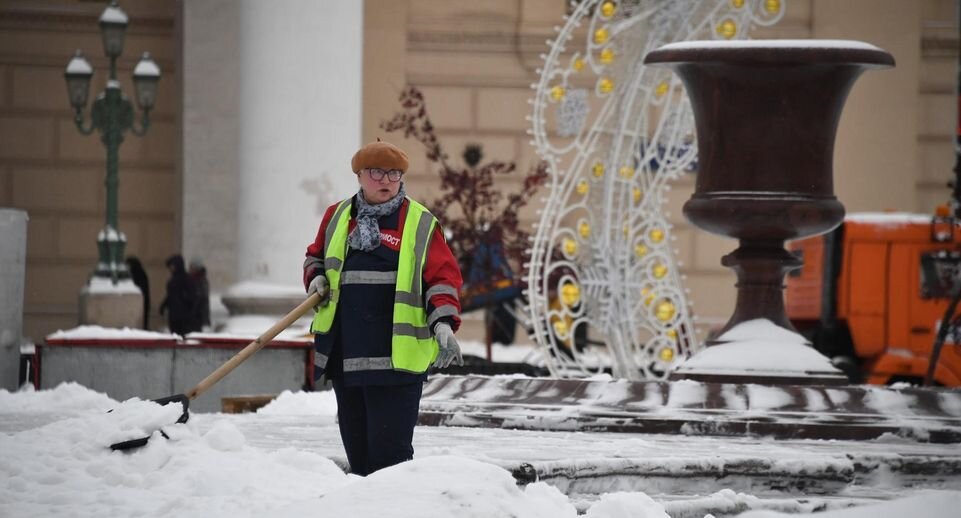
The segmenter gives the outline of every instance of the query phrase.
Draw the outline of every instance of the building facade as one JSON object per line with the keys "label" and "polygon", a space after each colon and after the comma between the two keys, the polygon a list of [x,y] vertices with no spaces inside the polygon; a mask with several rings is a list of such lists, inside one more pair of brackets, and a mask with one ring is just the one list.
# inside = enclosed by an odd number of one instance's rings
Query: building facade
{"label": "building facade", "polygon": [[[437,194],[438,174],[430,169],[419,144],[386,134],[379,125],[398,110],[397,96],[408,83],[423,91],[443,145],[456,163],[467,143],[481,143],[486,159],[515,161],[523,173],[536,162],[526,118],[541,54],[569,6],[564,0],[397,0],[269,2],[217,0],[162,2],[126,0],[121,5],[131,19],[119,72],[125,93],[131,96],[130,72],[143,50],[151,52],[163,71],[158,102],[147,137],[126,136],[120,155],[120,229],[128,235],[128,254],[140,257],[149,272],[154,313],[162,297],[166,276],[163,259],[172,253],[205,258],[214,293],[249,279],[296,287],[301,256],[295,241],[310,242],[325,206],[357,189],[347,165],[356,146],[381,136],[405,146],[412,158],[407,191],[426,202]],[[24,334],[36,340],[53,331],[77,325],[77,296],[97,261],[95,237],[104,220],[104,150],[96,136],[82,137],[74,128],[63,80],[63,68],[75,49],[82,48],[96,69],[91,93],[101,90],[105,74],[97,19],[106,2],[73,0],[8,0],[0,4],[0,206],[24,209],[29,215]],[[894,54],[896,69],[867,74],[857,82],[846,104],[835,146],[835,192],[849,212],[893,210],[929,213],[948,198],[947,181],[952,178],[958,48],[958,8],[956,0],[785,0],[787,15],[775,26],[754,32],[754,37],[852,39],[868,41]],[[705,326],[724,323],[734,307],[734,275],[720,265],[720,257],[735,248],[737,243],[696,230],[685,221],[680,208],[694,190],[693,174],[676,182],[668,208],[695,312]],[[481,337],[480,319],[468,318],[465,337]],[[524,211],[525,225],[536,222],[536,202]],[[504,190],[516,189],[520,175],[499,181]]]}

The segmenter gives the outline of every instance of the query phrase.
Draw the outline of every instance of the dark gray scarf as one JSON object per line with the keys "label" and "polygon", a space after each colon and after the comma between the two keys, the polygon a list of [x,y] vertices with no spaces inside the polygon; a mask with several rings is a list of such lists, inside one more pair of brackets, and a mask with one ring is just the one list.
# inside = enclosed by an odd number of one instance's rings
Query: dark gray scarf
{"label": "dark gray scarf", "polygon": [[406,196],[403,182],[401,185],[398,194],[386,202],[371,206],[364,198],[362,190],[355,197],[355,203],[357,210],[357,225],[348,237],[348,244],[352,248],[364,251],[372,251],[380,245],[380,231],[378,223],[379,218],[391,214],[399,208]]}

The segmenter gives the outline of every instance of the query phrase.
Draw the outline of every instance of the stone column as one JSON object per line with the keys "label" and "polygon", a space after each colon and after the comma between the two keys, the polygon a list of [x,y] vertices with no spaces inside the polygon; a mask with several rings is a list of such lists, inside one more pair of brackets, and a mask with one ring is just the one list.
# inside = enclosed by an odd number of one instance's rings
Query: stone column
{"label": "stone column", "polygon": [[281,299],[269,313],[292,308],[303,292],[300,281],[304,250],[316,233],[325,207],[355,192],[357,185],[348,163],[361,142],[361,122],[363,2],[289,0],[282,2],[203,0],[185,3],[184,174],[184,255],[205,257],[214,292],[231,285],[223,299],[232,313],[261,313],[265,311],[257,298]]}
{"label": "stone column", "polygon": [[239,42],[241,38],[239,21],[241,3],[231,0],[198,0],[183,3],[181,16],[183,27],[182,66],[183,72],[183,160],[182,189],[183,193],[182,244],[187,260],[193,255],[200,255],[205,261],[212,290],[219,291],[237,279],[237,222],[239,130]]}
{"label": "stone column", "polygon": [[19,379],[19,363],[23,316],[27,226],[27,213],[21,210],[0,208],[0,248],[0,388],[12,391],[18,389]]}
{"label": "stone column", "polygon": [[360,144],[362,69],[362,2],[291,0],[281,3],[244,0],[241,15],[240,67],[239,158],[240,190],[238,218],[238,273],[241,279],[299,286],[305,246],[315,236],[323,210],[337,199],[352,193],[358,187],[348,163]]}

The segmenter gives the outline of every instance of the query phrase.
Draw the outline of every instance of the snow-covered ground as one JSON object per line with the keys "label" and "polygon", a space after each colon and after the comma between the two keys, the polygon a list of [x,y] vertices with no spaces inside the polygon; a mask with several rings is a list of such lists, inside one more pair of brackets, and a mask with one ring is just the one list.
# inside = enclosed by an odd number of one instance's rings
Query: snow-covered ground
{"label": "snow-covered ground", "polygon": [[[766,460],[788,469],[828,469],[847,455],[897,454],[958,456],[957,445],[929,445],[893,439],[866,442],[800,441],[602,433],[520,431],[478,428],[418,427],[415,433],[416,460],[362,478],[342,472],[343,454],[335,420],[335,405],[331,393],[286,393],[256,414],[193,414],[186,425],[165,426],[169,440],[155,434],[144,448],[125,453],[109,451],[109,444],[148,433],[156,426],[177,420],[180,406],[163,407],[136,400],[120,403],[73,383],[49,391],[0,393],[0,516],[352,516],[478,516],[562,517],[583,514],[592,517],[703,517],[707,508],[722,516],[750,510],[745,516],[756,518],[778,516],[774,510],[803,514],[825,508],[824,518],[956,517],[961,504],[961,489],[952,482],[903,484],[895,473],[866,490],[806,496],[731,490],[732,479],[686,481],[678,476],[690,465],[740,457]],[[523,463],[597,463],[602,461],[648,467],[667,475],[658,483],[639,488],[626,477],[609,479],[596,495],[577,495],[557,479],[518,486],[510,471]]]}

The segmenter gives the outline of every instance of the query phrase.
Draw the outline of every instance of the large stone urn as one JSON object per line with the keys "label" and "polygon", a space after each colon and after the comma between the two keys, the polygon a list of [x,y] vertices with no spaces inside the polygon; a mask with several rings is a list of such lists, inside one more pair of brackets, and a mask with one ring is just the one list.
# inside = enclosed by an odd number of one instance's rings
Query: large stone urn
{"label": "large stone urn", "polygon": [[[668,44],[646,55],[645,64],[669,66],[681,78],[692,106],[696,124],[699,158],[695,192],[682,211],[693,224],[710,232],[738,239],[740,247],[722,258],[722,264],[736,271],[738,293],[734,314],[718,334],[723,339],[707,345],[722,344],[725,333],[746,322],[762,319],[788,331],[795,332],[784,311],[783,275],[803,263],[784,248],[785,241],[824,233],[838,226],[845,211],[833,192],[833,156],[835,135],[845,99],[857,77],[866,69],[894,66],[891,54],[863,42],[818,40],[755,40],[751,41],[699,41]],[[795,380],[788,370],[782,379],[798,382],[811,375],[842,380],[829,363],[824,373],[798,372]],[[722,378],[701,376],[715,381]]]}

